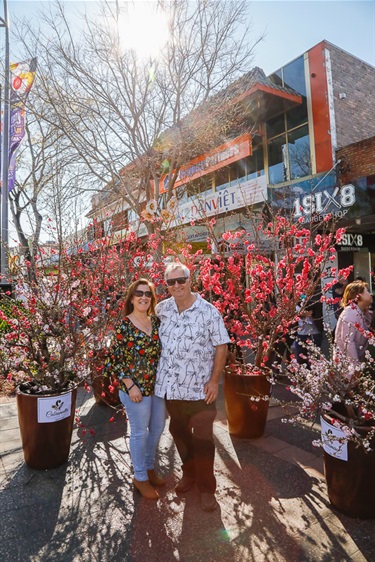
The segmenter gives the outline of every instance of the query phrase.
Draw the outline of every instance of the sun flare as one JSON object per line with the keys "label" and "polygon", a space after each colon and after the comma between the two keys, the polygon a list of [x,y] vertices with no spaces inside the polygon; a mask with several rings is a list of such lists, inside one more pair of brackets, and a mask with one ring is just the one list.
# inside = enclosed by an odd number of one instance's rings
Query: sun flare
{"label": "sun flare", "polygon": [[168,23],[166,14],[158,7],[158,3],[154,1],[129,1],[121,3],[122,9],[119,15],[118,22],[118,29],[122,48],[128,50],[132,50],[136,52],[138,58],[143,59],[151,57],[156,58],[168,39]]}

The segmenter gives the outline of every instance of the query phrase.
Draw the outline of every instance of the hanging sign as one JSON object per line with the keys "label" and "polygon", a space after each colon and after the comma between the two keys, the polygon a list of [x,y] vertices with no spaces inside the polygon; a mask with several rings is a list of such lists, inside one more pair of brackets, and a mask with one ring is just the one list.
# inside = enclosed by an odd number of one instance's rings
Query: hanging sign
{"label": "hanging sign", "polygon": [[38,423],[51,423],[62,420],[70,416],[72,407],[72,393],[70,392],[59,396],[45,397],[38,398]]}

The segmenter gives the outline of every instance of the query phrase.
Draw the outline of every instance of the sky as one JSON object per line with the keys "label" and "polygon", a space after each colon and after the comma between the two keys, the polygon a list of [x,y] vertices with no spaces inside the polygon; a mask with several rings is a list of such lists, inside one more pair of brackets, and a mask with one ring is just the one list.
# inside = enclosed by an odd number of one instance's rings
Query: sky
{"label": "sky", "polygon": [[[325,39],[361,59],[375,66],[375,0],[265,0],[249,1],[249,12],[253,23],[252,32],[255,38],[265,33],[265,39],[255,48],[254,66],[260,66],[268,75],[283,65],[289,62],[316,44]],[[8,0],[11,27],[15,16],[26,16],[35,17],[40,5],[50,0]],[[88,6],[90,1],[65,0],[68,10],[74,12],[84,4]]]}

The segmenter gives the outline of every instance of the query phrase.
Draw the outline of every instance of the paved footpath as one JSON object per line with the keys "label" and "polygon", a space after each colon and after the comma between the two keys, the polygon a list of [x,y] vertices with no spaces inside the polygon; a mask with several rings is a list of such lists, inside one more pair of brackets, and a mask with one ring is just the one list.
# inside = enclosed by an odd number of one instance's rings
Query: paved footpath
{"label": "paved footpath", "polygon": [[375,522],[348,518],[334,511],[329,505],[322,470],[321,451],[312,447],[311,441],[318,436],[314,430],[289,426],[280,422],[285,412],[271,402],[265,436],[255,440],[234,439],[228,434],[222,396],[219,400],[215,431],[217,446],[216,466],[218,479],[218,500],[221,508],[212,513],[201,512],[196,489],[177,497],[173,487],[180,476],[179,461],[168,430],[168,423],[161,440],[159,464],[161,473],[167,478],[167,485],[161,492],[161,499],[156,503],[145,500],[132,490],[126,419],[117,414],[113,423],[108,422],[114,413],[109,407],[96,405],[92,396],[79,388],[78,407],[84,427],[74,431],[70,458],[66,465],[50,471],[34,471],[24,464],[20,441],[15,398],[0,400],[0,562],[7,562],[97,562],[222,562],[371,561],[375,559]]}

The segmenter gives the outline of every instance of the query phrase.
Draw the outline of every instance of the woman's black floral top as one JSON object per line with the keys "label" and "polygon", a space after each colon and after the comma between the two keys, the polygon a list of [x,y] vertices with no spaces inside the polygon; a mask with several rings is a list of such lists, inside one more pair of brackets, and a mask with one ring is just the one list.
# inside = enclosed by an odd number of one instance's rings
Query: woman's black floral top
{"label": "woman's black floral top", "polygon": [[151,317],[152,330],[150,336],[138,328],[127,318],[122,320],[115,330],[108,356],[105,362],[105,369],[118,378],[122,390],[126,391],[126,387],[122,380],[124,378],[129,378],[136,383],[144,396],[150,395],[154,393],[155,382],[157,366],[161,351],[161,346],[158,333],[159,320],[155,317]]}

